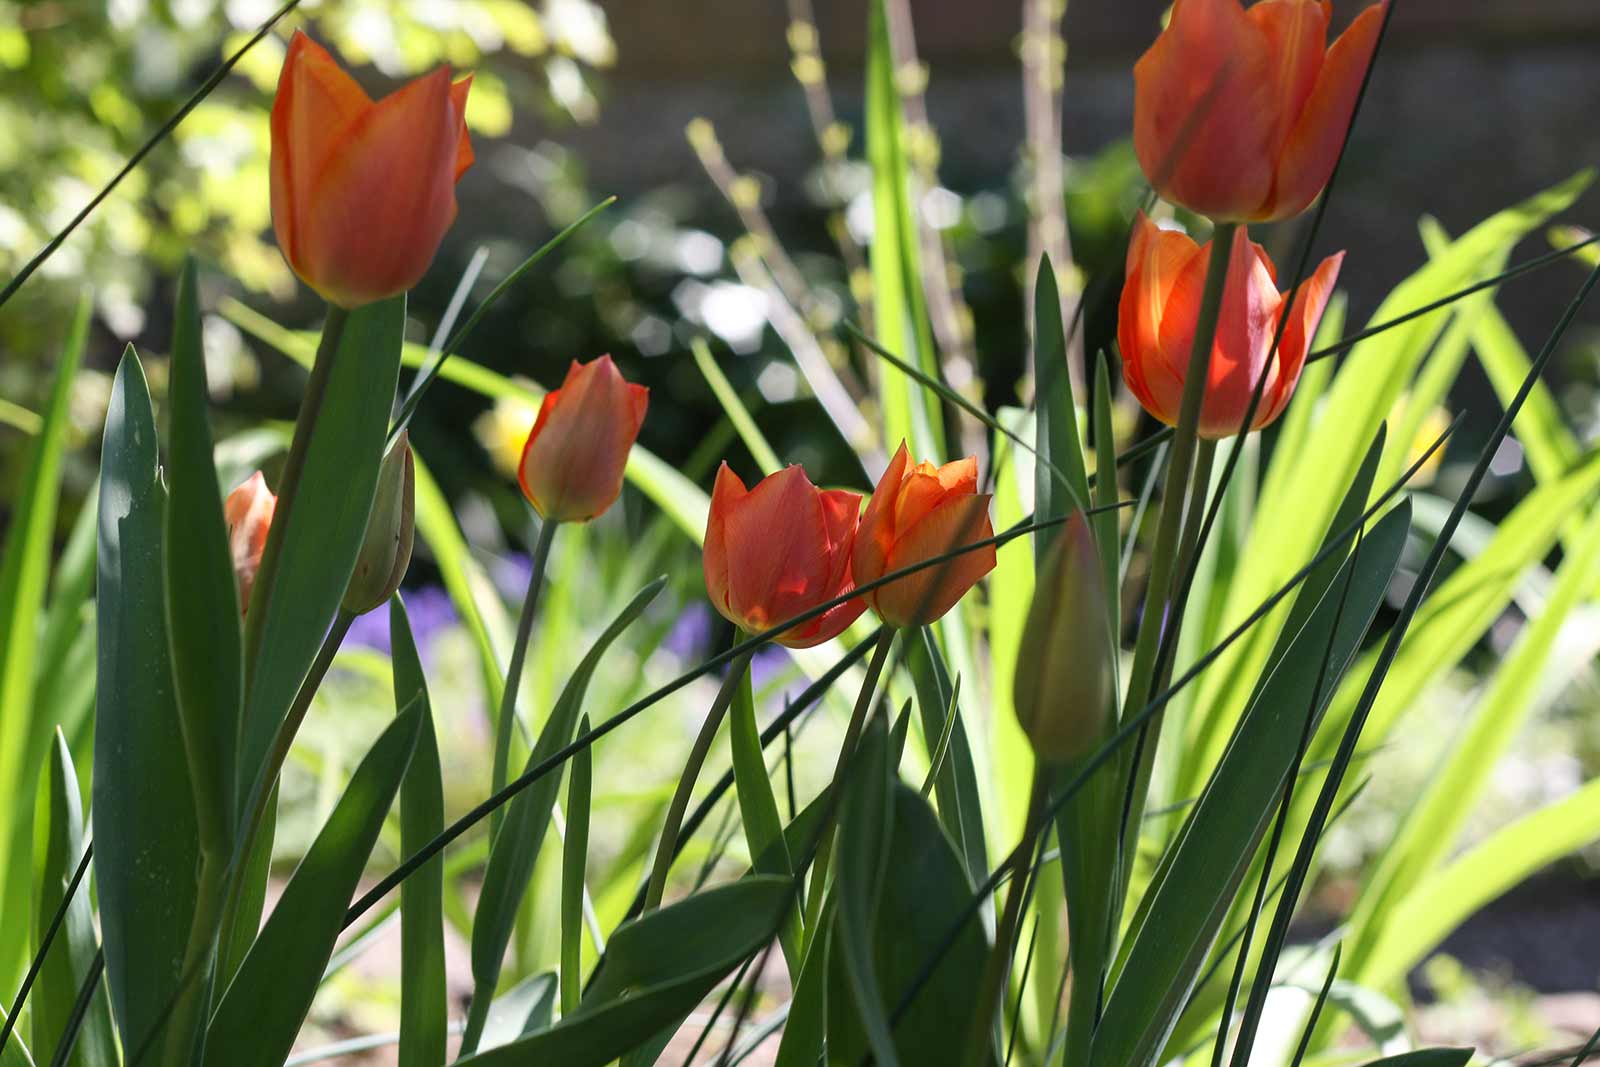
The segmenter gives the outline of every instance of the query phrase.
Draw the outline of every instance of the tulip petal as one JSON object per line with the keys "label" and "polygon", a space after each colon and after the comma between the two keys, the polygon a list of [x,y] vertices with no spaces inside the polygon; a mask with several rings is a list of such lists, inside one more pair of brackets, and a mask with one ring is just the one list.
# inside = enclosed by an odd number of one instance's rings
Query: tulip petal
{"label": "tulip petal", "polygon": [[1272,93],[1266,37],[1247,16],[1237,0],[1177,0],[1169,26],[1135,65],[1134,145],[1141,167],[1157,191],[1165,198],[1217,219],[1250,218],[1271,193],[1274,155],[1269,151],[1279,103]]}
{"label": "tulip petal", "polygon": [[[937,619],[950,610],[970,588],[996,565],[995,546],[989,545],[962,554],[891,583],[866,595],[885,621],[897,625],[922,625]],[[994,536],[988,513],[990,495],[950,497],[899,537],[889,558],[886,573],[951,552],[955,549]]]}
{"label": "tulip petal", "polygon": [[451,84],[450,95],[459,130],[453,179],[458,181],[460,177],[475,161],[475,155],[465,121],[466,106],[473,76],[469,74]]}
{"label": "tulip petal", "polygon": [[819,496],[827,545],[832,557],[832,565],[827,583],[834,596],[852,584],[850,570],[851,549],[861,513],[861,495],[845,490],[822,491]]}
{"label": "tulip petal", "polygon": [[1249,242],[1243,225],[1235,231],[1214,346],[1209,367],[1207,386],[1198,429],[1202,437],[1217,439],[1238,433],[1251,398],[1263,370],[1281,300],[1270,271],[1265,267],[1266,255],[1259,245]]}
{"label": "tulip petal", "polygon": [[1329,179],[1342,146],[1361,85],[1374,52],[1383,23],[1385,4],[1379,3],[1366,8],[1329,49],[1311,93],[1279,157],[1275,187],[1261,219],[1283,219],[1300,213],[1318,196]]}
{"label": "tulip petal", "polygon": [[902,441],[877,485],[860,520],[853,547],[851,565],[855,583],[861,585],[883,574],[889,552],[894,543],[895,529],[894,507],[908,462],[907,446]]}
{"label": "tulip petal", "polygon": [[730,612],[729,599],[728,556],[726,536],[726,516],[741,503],[747,494],[745,485],[724,461],[718,469],[711,498],[703,549],[703,569],[709,597],[717,610],[731,621],[738,622]]}
{"label": "tulip petal", "polygon": [[730,604],[742,617],[761,628],[801,613],[828,597],[832,560],[827,556],[823,515],[817,492],[800,466],[791,466],[768,477],[751,490],[741,506],[729,512],[724,522],[729,561]]}
{"label": "tulip petal", "polygon": [[1259,428],[1272,422],[1286,407],[1301,373],[1309,347],[1334,288],[1345,253],[1339,252],[1323,260],[1309,279],[1304,282],[1297,293],[1281,338],[1270,394],[1264,401],[1252,428]]}
{"label": "tulip petal", "polygon": [[1272,60],[1269,67],[1278,104],[1268,150],[1273,160],[1279,156],[1314,87],[1325,53],[1327,28],[1331,12],[1327,0],[1263,0],[1247,10],[1246,15],[1265,35]]}

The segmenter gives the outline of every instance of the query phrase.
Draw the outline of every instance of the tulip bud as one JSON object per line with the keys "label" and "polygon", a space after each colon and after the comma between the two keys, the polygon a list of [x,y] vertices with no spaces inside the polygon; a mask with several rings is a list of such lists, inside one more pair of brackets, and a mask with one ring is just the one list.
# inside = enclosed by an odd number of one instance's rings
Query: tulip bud
{"label": "tulip bud", "polygon": [[383,461],[379,474],[374,501],[357,561],[342,602],[343,610],[358,615],[371,611],[387,602],[398,588],[409,565],[413,548],[415,479],[414,464],[407,433],[403,430]]}
{"label": "tulip bud", "polygon": [[648,402],[648,389],[625,380],[607,355],[586,364],[572,363],[560,388],[547,393],[526,442],[518,470],[519,483],[527,499],[543,519],[554,521],[587,521],[607,510],[620,494],[628,455],[642,425]]}
{"label": "tulip bud", "polygon": [[1013,683],[1013,703],[1016,714],[1039,762],[1060,765],[1084,754],[1102,735],[1110,719],[1115,692],[1115,666],[1100,559],[1085,516],[1078,511],[1070,517],[1052,548],[1031,604],[1020,643]]}
{"label": "tulip bud", "polygon": [[237,578],[241,615],[247,611],[253,586],[275,511],[276,497],[268,488],[261,472],[257,471],[231,491],[223,504],[233,566]]}

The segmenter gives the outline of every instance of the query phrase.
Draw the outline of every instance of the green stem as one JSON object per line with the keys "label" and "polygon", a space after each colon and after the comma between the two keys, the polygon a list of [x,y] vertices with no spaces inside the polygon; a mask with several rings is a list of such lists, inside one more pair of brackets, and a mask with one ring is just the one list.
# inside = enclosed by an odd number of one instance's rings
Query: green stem
{"label": "green stem", "polygon": [[168,1023],[163,1062],[177,1066],[200,1062],[203,1051],[203,1023],[210,998],[211,982],[207,967],[217,942],[217,920],[226,891],[227,869],[220,853],[202,853],[196,901],[182,967],[179,973],[196,975],[196,979],[180,989]]}
{"label": "green stem", "polygon": [[753,650],[734,659],[693,744],[691,751],[672,798],[657,847],[641,913],[648,913],[658,907],[662,899],[682,825],[695,784],[722,721],[747,671],[753,654]]}
{"label": "green stem", "polygon": [[273,791],[295,737],[307,714],[315,694],[330,668],[345,637],[357,616],[341,607],[284,719],[279,726],[261,769],[251,787],[244,821],[232,852],[227,879],[227,894],[220,928],[225,937],[231,936],[243,899],[250,854],[268,809]]}
{"label": "green stem", "polygon": [[[519,619],[496,724],[496,736],[492,770],[492,793],[498,793],[508,782],[510,750],[516,718],[516,703],[534,618],[553,540],[559,522],[545,519],[540,529],[532,558],[530,579]],[[497,810],[491,818],[491,832],[496,831],[504,812]]]}
{"label": "green stem", "polygon": [[898,631],[895,627],[886,625],[881,630],[839,752],[830,788],[835,799],[827,808],[827,818],[819,831],[818,846],[814,855],[806,915],[801,927],[807,931],[816,931],[823,907],[827,875],[839,808],[837,797],[842,788],[845,769],[856,748],[867,719],[880,678]]}
{"label": "green stem", "polygon": [[336,356],[350,312],[330,304],[303,400],[298,415],[290,448],[278,485],[275,509],[246,615],[245,649],[246,653],[245,693],[251,690],[263,633],[262,629],[274,591],[284,540],[297,499],[299,484],[326,395]]}
{"label": "green stem", "polygon": [[987,958],[979,985],[979,996],[968,1037],[964,1062],[972,1067],[981,1067],[988,1063],[994,1015],[1000,1003],[1015,952],[1014,940],[1021,915],[1037,835],[1043,827],[1049,798],[1050,768],[1036,765],[1028,812],[1021,838],[1008,860],[1011,871],[1006,902],[997,928],[993,947]]}

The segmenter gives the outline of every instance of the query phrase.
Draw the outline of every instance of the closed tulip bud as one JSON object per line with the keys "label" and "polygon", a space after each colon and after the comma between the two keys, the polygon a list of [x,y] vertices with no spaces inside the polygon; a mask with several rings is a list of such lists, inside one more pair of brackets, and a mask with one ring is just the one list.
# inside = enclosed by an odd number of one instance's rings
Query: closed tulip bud
{"label": "closed tulip bud", "polygon": [[1031,604],[1018,651],[1013,687],[1014,710],[1038,760],[1051,764],[1064,764],[1086,752],[1101,736],[1110,719],[1115,690],[1115,668],[1100,559],[1084,514],[1073,513],[1052,547]]}
{"label": "closed tulip bud", "polygon": [[1324,0],[1263,0],[1246,10],[1238,0],[1177,0],[1168,26],[1135,66],[1134,146],[1150,185],[1166,200],[1222,221],[1271,221],[1298,215],[1320,194],[1331,175],[1383,22],[1384,3],[1368,6],[1330,47],[1325,47],[1332,5]]}
{"label": "closed tulip bud", "polygon": [[620,494],[628,454],[642,425],[648,402],[648,388],[626,382],[608,355],[586,364],[572,363],[560,388],[547,393],[523,449],[517,477],[525,496],[543,519],[554,521],[588,521],[608,509]]}
{"label": "closed tulip bud", "polygon": [[447,67],[420,78],[375,103],[324,49],[297,31],[289,45],[272,111],[270,179],[273,226],[281,251],[296,274],[330,303],[350,309],[410,290],[423,277],[456,213],[455,182],[474,160],[463,117],[471,77],[452,83]]}
{"label": "closed tulip bud", "polygon": [[[903,441],[870,499],[858,529],[852,561],[855,582],[860,587],[887,574],[994,537],[988,513],[990,494],[976,494],[977,466],[973,456],[938,467],[926,461],[911,468]],[[864,593],[867,602],[884,622],[897,627],[925,625],[945,615],[975,583],[996,566],[996,547],[985,544]]]}
{"label": "closed tulip bud", "polygon": [[398,589],[409,565],[413,549],[415,482],[414,463],[407,432],[402,431],[382,462],[372,507],[360,552],[342,602],[342,608],[352,614],[361,615],[385,604]]}
{"label": "closed tulip bud", "polygon": [[258,471],[230,492],[224,503],[224,512],[233,566],[238,584],[241,613],[247,611],[252,589],[260,564],[276,505],[276,496],[268,489],[262,472]]}
{"label": "closed tulip bud", "polygon": [[[1215,440],[1238,434],[1256,384],[1264,371],[1267,379],[1249,429],[1259,429],[1275,420],[1287,405],[1300,376],[1310,344],[1335,284],[1344,253],[1325,258],[1296,295],[1274,359],[1267,360],[1288,298],[1277,289],[1274,265],[1261,246],[1249,241],[1242,226],[1235,231],[1198,427],[1200,437]],[[1164,423],[1176,426],[1208,267],[1211,244],[1198,245],[1183,233],[1161,229],[1140,213],[1131,238],[1118,317],[1118,336],[1126,384],[1147,411]]]}
{"label": "closed tulip bud", "polygon": [[[860,512],[860,495],[846,491],[817,489],[800,466],[790,466],[767,477],[749,491],[725,463],[719,469],[713,491],[704,545],[703,564],[708,594],[719,613],[745,631],[759,632],[851,591],[850,557]],[[778,643],[794,648],[812,647],[841,633],[866,609],[861,599],[851,599],[774,637]]]}

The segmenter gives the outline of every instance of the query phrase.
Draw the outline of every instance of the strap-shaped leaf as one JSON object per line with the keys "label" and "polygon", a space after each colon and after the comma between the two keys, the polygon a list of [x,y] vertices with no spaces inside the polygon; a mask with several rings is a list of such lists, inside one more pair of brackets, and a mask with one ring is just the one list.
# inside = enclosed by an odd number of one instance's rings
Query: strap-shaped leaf
{"label": "strap-shaped leaf", "polygon": [[946,732],[946,714],[956,714],[957,720],[950,728],[946,754],[934,779],[934,789],[940,821],[957,845],[971,878],[987,877],[988,865],[981,800],[972,750],[958,706],[952,699],[952,686],[948,671],[931,631],[924,628],[906,638],[906,666],[914,682],[924,738],[942,738]]}
{"label": "strap-shaped leaf", "polygon": [[731,884],[707,890],[620,926],[610,941],[605,957],[577,1011],[548,1029],[458,1061],[465,1067],[516,1067],[536,1063],[560,1064],[564,1067],[601,1067],[656,1035],[665,1026],[686,1016],[723,977],[775,935],[780,917],[793,901],[790,879],[754,875]]}
{"label": "strap-shaped leaf", "polygon": [[[1088,510],[1089,490],[1067,360],[1067,343],[1055,273],[1048,256],[1041,257],[1035,284],[1033,332],[1036,382],[1035,441],[1041,462],[1035,464],[1035,519],[1040,520],[1063,517],[1075,510]],[[1035,561],[1041,567],[1061,529],[1056,527],[1035,531]],[[1065,484],[1055,475],[1057,470],[1067,475]]]}
{"label": "strap-shaped leaf", "polygon": [[205,1067],[277,1067],[286,1059],[308,1011],[342,925],[344,914],[410,761],[426,709],[419,701],[407,709],[384,730],[355,770],[341,798],[287,884],[285,890],[226,991],[210,1022],[205,1049]]}
{"label": "strap-shaped leaf", "polygon": [[106,419],[101,461],[97,555],[97,688],[92,817],[96,848],[95,871],[108,986],[124,1049],[145,1048],[177,992],[188,930],[195,905],[198,844],[192,794],[169,665],[162,573],[163,492],[159,480],[155,421],[143,372],[130,347],[117,369]]}
{"label": "strap-shaped leaf", "polygon": [[1469,1048],[1431,1048],[1411,1051],[1368,1062],[1362,1067],[1466,1067],[1474,1055],[1474,1050]]}
{"label": "strap-shaped leaf", "polygon": [[[445,1061],[448,1017],[443,928],[443,856],[438,856],[416,869],[401,886],[401,996],[398,1059],[399,1067],[437,1067]],[[396,713],[414,705],[421,707],[416,747],[400,787],[401,853],[408,856],[416,852],[443,829],[444,814],[441,764],[424,674],[404,604],[397,593],[390,601],[391,656]]]}

